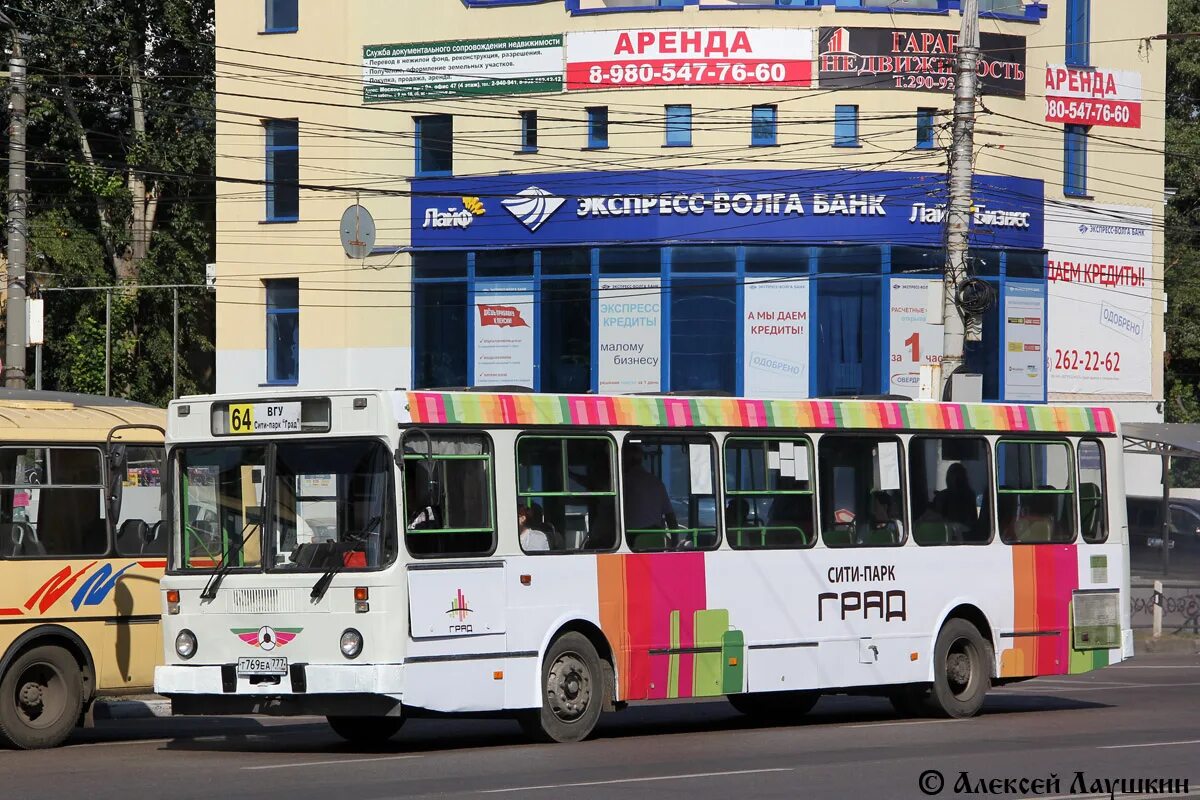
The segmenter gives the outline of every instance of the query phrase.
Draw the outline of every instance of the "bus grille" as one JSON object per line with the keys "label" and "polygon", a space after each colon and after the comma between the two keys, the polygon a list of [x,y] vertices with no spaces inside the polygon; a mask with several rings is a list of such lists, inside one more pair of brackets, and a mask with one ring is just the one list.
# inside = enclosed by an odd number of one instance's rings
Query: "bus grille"
{"label": "bus grille", "polygon": [[295,613],[298,609],[298,592],[303,590],[287,589],[282,590],[274,589],[235,589],[229,593],[228,608],[228,613],[260,614],[279,613]]}

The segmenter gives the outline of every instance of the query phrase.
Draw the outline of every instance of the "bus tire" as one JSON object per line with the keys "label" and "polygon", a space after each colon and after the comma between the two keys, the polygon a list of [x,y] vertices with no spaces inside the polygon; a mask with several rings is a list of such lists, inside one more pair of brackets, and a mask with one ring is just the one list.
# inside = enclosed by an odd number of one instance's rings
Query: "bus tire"
{"label": "bus tire", "polygon": [[0,680],[0,743],[19,749],[40,749],[58,746],[72,733],[83,711],[83,677],[78,663],[72,654],[59,647],[47,645],[32,648],[16,657]]}
{"label": "bus tire", "polygon": [[543,664],[541,685],[542,689],[542,707],[522,715],[518,719],[524,732],[535,740],[562,743],[579,742],[588,737],[594,730],[606,700],[606,674],[595,648],[586,636],[576,632],[567,632],[555,640],[548,649]]}
{"label": "bus tire", "polygon": [[946,622],[937,638],[934,649],[934,680],[930,688],[929,703],[932,711],[939,716],[954,718],[964,718],[976,715],[981,709],[991,681],[992,649],[974,625],[964,619],[954,618]]}
{"label": "bus tire", "polygon": [[327,716],[327,722],[336,734],[352,744],[367,746],[384,744],[402,728],[405,717],[371,717]]}
{"label": "bus tire", "polygon": [[805,715],[816,705],[822,695],[819,691],[780,691],[749,693],[728,695],[727,699],[734,709],[747,716],[762,719],[784,721],[789,721]]}

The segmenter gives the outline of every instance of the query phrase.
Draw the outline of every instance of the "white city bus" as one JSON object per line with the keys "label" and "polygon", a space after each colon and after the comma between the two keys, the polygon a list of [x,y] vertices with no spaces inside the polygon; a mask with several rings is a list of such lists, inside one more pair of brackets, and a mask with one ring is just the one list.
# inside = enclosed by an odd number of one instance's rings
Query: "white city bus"
{"label": "white city bus", "polygon": [[362,742],[389,738],[408,717],[428,712],[511,712],[534,737],[569,742],[588,736],[601,713],[632,701],[725,695],[743,713],[792,717],[806,712],[823,693],[851,691],[885,694],[902,713],[976,714],[990,686],[1034,676],[1085,672],[1132,656],[1120,433],[1109,409],[898,402],[342,390],[185,398],[170,406],[168,436],[174,530],[164,591],[166,665],[157,669],[156,686],[179,714],[320,714],[345,738]]}

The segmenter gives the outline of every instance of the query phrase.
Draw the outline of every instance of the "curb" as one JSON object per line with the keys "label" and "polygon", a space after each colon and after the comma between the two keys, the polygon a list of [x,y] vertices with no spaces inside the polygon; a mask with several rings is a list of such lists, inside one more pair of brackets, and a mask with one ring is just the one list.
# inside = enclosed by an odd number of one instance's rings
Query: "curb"
{"label": "curb", "polygon": [[97,700],[92,709],[95,719],[100,720],[144,719],[164,717],[169,717],[173,714],[170,700],[164,699],[130,700],[114,700]]}
{"label": "curb", "polygon": [[1151,638],[1139,639],[1135,643],[1135,652],[1170,654],[1193,654],[1200,653],[1200,641],[1192,637],[1164,636],[1158,639]]}

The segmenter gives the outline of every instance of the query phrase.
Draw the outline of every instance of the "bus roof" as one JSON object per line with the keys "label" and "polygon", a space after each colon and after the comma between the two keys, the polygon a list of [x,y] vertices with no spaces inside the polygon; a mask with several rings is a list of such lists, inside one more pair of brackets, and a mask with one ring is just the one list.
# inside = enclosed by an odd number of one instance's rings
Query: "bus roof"
{"label": "bus roof", "polygon": [[707,427],[728,429],[793,428],[816,430],[848,429],[863,430],[915,430],[1116,434],[1117,420],[1111,409],[1100,407],[1034,405],[968,404],[879,400],[805,400],[625,395],[566,395],[523,393],[454,392],[407,392],[407,413],[410,421],[417,424],[527,425],[581,425],[611,427]]}
{"label": "bus roof", "polygon": [[[121,425],[151,425],[163,427],[167,416],[163,409],[118,398],[60,392],[44,392],[5,388],[0,390],[0,442],[103,442],[112,428]],[[127,442],[160,442],[163,436],[152,429],[133,429],[121,433],[118,439]]]}

